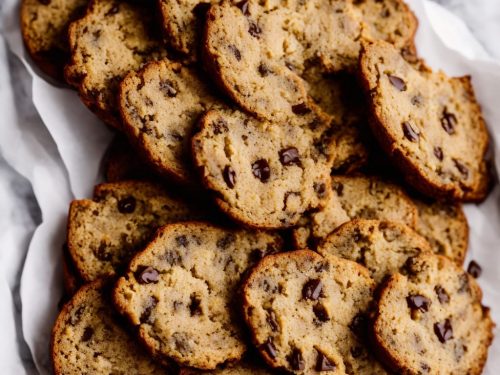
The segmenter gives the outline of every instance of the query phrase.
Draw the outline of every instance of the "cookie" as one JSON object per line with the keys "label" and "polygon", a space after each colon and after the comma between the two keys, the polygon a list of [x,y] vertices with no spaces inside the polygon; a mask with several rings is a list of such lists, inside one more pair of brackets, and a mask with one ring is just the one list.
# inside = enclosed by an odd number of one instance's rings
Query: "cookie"
{"label": "cookie", "polygon": [[95,189],[93,199],[76,200],[71,203],[69,213],[67,239],[69,251],[72,259],[80,275],[86,282],[94,280],[100,277],[113,275],[126,267],[130,259],[148,242],[159,227],[168,223],[199,218],[203,215],[183,201],[175,197],[160,186],[150,182],[132,181],[121,182],[98,185]]}
{"label": "cookie", "polygon": [[67,81],[78,89],[82,101],[104,121],[115,128],[121,128],[121,123],[116,98],[120,81],[129,71],[138,69],[146,62],[163,57],[166,53],[161,43],[161,39],[154,29],[154,10],[150,5],[131,2],[117,2],[113,0],[91,0],[84,17],[72,23],[69,28],[69,42],[71,54],[71,60],[64,70]]}
{"label": "cookie", "polygon": [[154,180],[158,177],[150,167],[143,161],[135,150],[131,146],[125,137],[119,135],[111,143],[108,148],[102,162],[102,167],[106,181],[107,182],[115,182],[131,180]]}
{"label": "cookie", "polygon": [[300,226],[293,231],[294,242],[298,248],[309,245],[313,247],[339,226],[353,219],[375,219],[399,222],[415,228],[418,213],[415,205],[402,189],[395,185],[374,177],[357,177],[333,176],[331,184],[333,193],[325,204],[323,208],[302,219]]}
{"label": "cookie", "polygon": [[421,235],[427,239],[433,249],[437,254],[445,256],[451,259],[461,266],[464,262],[467,253],[469,236],[469,231],[467,219],[460,203],[432,201],[417,199],[412,199],[418,209],[418,214],[417,223],[415,230]]}
{"label": "cookie", "polygon": [[223,375],[270,375],[273,373],[257,360],[253,358],[240,361],[236,364],[231,364],[223,368],[218,369],[210,371],[205,371],[193,369],[189,369],[185,368],[181,370],[179,375],[200,375],[204,374]]}
{"label": "cookie", "polygon": [[159,173],[172,177],[183,183],[193,183],[194,179],[191,158],[190,140],[200,116],[209,109],[222,104],[196,70],[167,60],[150,63],[138,72],[132,72],[121,82],[119,101],[125,130],[130,140]]}
{"label": "cookie", "polygon": [[278,236],[261,232],[222,229],[207,223],[188,222],[168,225],[159,230],[153,241],[133,259],[125,275],[118,280],[114,292],[114,301],[119,311],[124,314],[139,333],[139,338],[154,355],[160,358],[171,358],[182,365],[203,369],[215,369],[217,365],[239,360],[247,348],[237,321],[236,297],[241,277],[252,264],[265,254],[280,251],[281,241]]}
{"label": "cookie", "polygon": [[55,79],[59,81],[64,81],[63,74],[64,67],[69,60],[69,49],[67,35],[69,23],[81,16],[88,4],[88,0],[24,0],[21,2],[20,17],[21,31],[24,43],[28,52],[32,59],[43,72]]}
{"label": "cookie", "polygon": [[426,240],[409,227],[401,223],[388,221],[355,219],[342,225],[332,233],[318,246],[317,251],[323,255],[333,255],[359,263],[368,269],[372,278],[378,283],[394,273],[399,272],[409,258],[424,253],[431,253],[431,247]]}
{"label": "cookie", "polygon": [[174,374],[154,362],[147,354],[117,322],[116,314],[109,302],[109,298],[107,294],[107,285],[100,280],[83,286],[64,307],[60,313],[53,327],[51,349],[53,365],[55,375],[106,374]]}
{"label": "cookie", "polygon": [[369,309],[375,284],[368,274],[367,270],[356,263],[333,256],[324,257],[309,250],[299,250],[266,257],[254,268],[243,286],[243,310],[245,319],[251,331],[254,344],[270,366],[296,374],[309,374],[319,372],[342,374],[387,374],[372,356],[365,345],[367,318],[366,314]]}
{"label": "cookie", "polygon": [[232,218],[248,226],[262,228],[285,228],[296,224],[304,212],[319,206],[330,193],[330,175],[332,152],[332,144],[328,130],[328,121],[324,121],[321,116],[311,112],[303,116],[304,122],[302,126],[256,120],[239,111],[225,110],[212,110],[205,114],[200,121],[201,130],[192,139],[194,161],[200,172],[204,185],[215,193],[216,204]]}
{"label": "cookie", "polygon": [[424,66],[418,70],[404,60],[396,49],[388,43],[377,42],[365,47],[361,57],[361,78],[367,93],[373,115],[372,128],[382,147],[399,168],[409,184],[424,194],[434,198],[438,197],[466,201],[480,201],[486,197],[489,184],[489,176],[485,159],[489,138],[481,112],[480,107],[475,98],[470,77],[450,78],[442,72],[433,72]]}
{"label": "cookie", "polygon": [[374,338],[382,357],[396,373],[413,374],[480,374],[486,360],[488,348],[493,338],[492,330],[494,326],[488,309],[481,305],[482,292],[476,281],[453,262],[444,257],[433,255],[424,255],[411,259],[407,266],[407,275],[397,274],[392,276],[381,293],[374,325]]}

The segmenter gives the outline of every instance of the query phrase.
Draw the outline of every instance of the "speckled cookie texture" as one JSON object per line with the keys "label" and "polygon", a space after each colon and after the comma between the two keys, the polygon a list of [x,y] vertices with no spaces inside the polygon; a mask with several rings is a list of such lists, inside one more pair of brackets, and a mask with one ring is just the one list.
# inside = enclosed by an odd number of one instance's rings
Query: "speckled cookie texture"
{"label": "speckled cookie texture", "polygon": [[427,239],[436,253],[447,257],[462,266],[467,253],[469,238],[469,231],[467,219],[460,203],[432,201],[419,199],[412,200],[416,204],[418,211],[418,215],[417,224],[415,228],[417,232]]}
{"label": "speckled cookie texture", "polygon": [[407,266],[407,273],[392,276],[381,293],[374,329],[375,339],[384,359],[396,373],[411,374],[480,374],[486,360],[488,348],[492,340],[492,330],[494,326],[490,317],[489,310],[481,305],[482,294],[480,288],[473,278],[451,261],[444,257],[433,255],[422,255],[411,260]]}
{"label": "speckled cookie texture", "polygon": [[374,219],[400,222],[414,228],[416,224],[418,212],[416,206],[400,187],[377,178],[360,176],[355,177],[333,176],[331,183],[333,193],[325,204],[323,208],[312,213],[307,217],[301,218],[300,227],[295,229],[293,235],[297,247],[314,246],[339,226],[353,219]]}
{"label": "speckled cookie texture", "polygon": [[95,188],[93,200],[76,200],[72,202],[69,211],[67,240],[70,254],[79,273],[85,281],[91,281],[103,276],[113,275],[126,267],[129,261],[151,238],[155,232],[160,226],[173,222],[200,218],[203,214],[189,206],[186,202],[173,196],[160,186],[154,183],[135,181],[126,181],[99,185]]}
{"label": "speckled cookie texture", "polygon": [[329,254],[354,261],[362,265],[368,269],[372,278],[378,283],[382,282],[386,277],[398,272],[405,266],[407,260],[422,253],[431,253],[431,247],[427,241],[412,229],[404,224],[396,222],[373,220],[356,219],[342,225],[331,234],[318,246],[317,251],[325,256]]}
{"label": "speckled cookie texture", "polygon": [[82,101],[104,121],[113,127],[120,128],[121,124],[116,98],[120,81],[129,71],[138,69],[145,63],[151,60],[158,59],[166,55],[161,40],[154,29],[154,10],[147,4],[109,0],[91,0],[84,17],[72,23],[69,28],[69,41],[71,53],[71,62],[66,66],[65,75],[69,83],[77,87]]}
{"label": "speckled cookie texture", "polygon": [[133,259],[125,275],[118,280],[114,292],[114,300],[117,307],[138,331],[140,339],[156,357],[173,359],[180,364],[201,369],[215,369],[218,364],[239,360],[246,350],[237,314],[237,292],[242,277],[250,266],[263,256],[281,250],[281,240],[278,236],[261,232],[222,229],[207,223],[194,222],[167,225],[160,230],[153,241]]}
{"label": "speckled cookie texture", "polygon": [[195,130],[197,121],[203,113],[211,108],[223,105],[221,101],[215,96],[209,85],[194,68],[188,67],[166,60],[150,63],[138,72],[132,72],[122,82],[120,88],[120,108],[124,124],[124,129],[131,141],[152,165],[162,174],[170,176],[183,183],[194,183],[190,149],[190,139]]}
{"label": "speckled cookie texture", "polygon": [[417,70],[403,59],[397,50],[389,44],[382,42],[377,42],[366,46],[361,58],[361,77],[368,95],[374,118],[372,125],[373,131],[384,149],[398,166],[408,182],[423,193],[433,197],[440,197],[466,201],[479,201],[485,198],[489,184],[489,176],[484,158],[487,150],[489,137],[469,77],[451,78],[440,72],[433,72],[424,66]]}
{"label": "speckled cookie texture", "polygon": [[375,283],[369,276],[367,270],[356,263],[333,256],[324,257],[309,250],[299,250],[266,257],[254,268],[243,287],[244,315],[253,337],[253,342],[269,365],[296,374],[328,373],[333,374],[387,374],[366,349],[363,335],[366,333],[367,318],[366,313],[369,308]]}
{"label": "speckled cookie texture", "polygon": [[332,158],[332,143],[330,138],[328,121],[323,121],[322,117],[311,112],[302,116],[302,126],[256,120],[238,111],[226,110],[213,110],[204,115],[200,122],[201,131],[193,137],[192,143],[194,160],[206,187],[216,193],[216,201],[222,210],[238,221],[252,227],[267,228],[281,228],[293,226],[307,210],[320,206],[330,193],[330,173]]}
{"label": "speckled cookie texture", "polygon": [[24,43],[32,59],[43,72],[60,81],[63,81],[63,74],[64,66],[69,60],[69,49],[67,37],[67,32],[69,23],[83,14],[88,3],[88,0],[23,0],[21,4],[21,29]]}
{"label": "speckled cookie texture", "polygon": [[107,293],[107,285],[101,281],[96,281],[81,288],[75,295],[64,307],[60,313],[53,328],[51,349],[54,371],[55,375],[108,374],[133,374],[137,375],[170,374],[174,373],[153,362],[146,353],[116,321],[116,314],[109,302],[109,297]]}

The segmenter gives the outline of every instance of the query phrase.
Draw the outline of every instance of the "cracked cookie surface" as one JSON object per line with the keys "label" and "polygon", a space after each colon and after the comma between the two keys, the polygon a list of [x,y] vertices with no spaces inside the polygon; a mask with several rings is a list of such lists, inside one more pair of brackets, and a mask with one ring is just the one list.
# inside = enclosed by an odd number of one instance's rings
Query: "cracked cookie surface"
{"label": "cracked cookie surface", "polygon": [[324,257],[307,249],[266,256],[252,271],[243,287],[243,310],[246,322],[250,328],[254,343],[267,363],[271,366],[296,374],[312,374],[316,373],[339,374],[387,374],[365,346],[367,317],[365,314],[369,308],[375,283],[369,276],[366,269],[354,262],[332,256]]}
{"label": "cracked cookie surface", "polygon": [[488,348],[492,340],[492,330],[494,326],[488,309],[481,305],[482,293],[476,281],[453,262],[445,257],[434,255],[422,255],[408,261],[406,273],[393,275],[381,292],[374,327],[375,341],[387,363],[395,372],[407,374],[480,374],[486,360]]}
{"label": "cracked cookie surface", "polygon": [[116,322],[117,314],[111,306],[106,291],[108,287],[103,281],[96,281],[82,287],[64,307],[57,319],[52,332],[52,341],[51,348],[54,371],[55,375],[106,374],[134,374],[138,375],[169,374],[174,374],[153,361],[143,348],[138,345],[122,326]]}
{"label": "cracked cookie surface", "polygon": [[377,42],[365,47],[360,63],[362,80],[368,95],[374,119],[371,123],[373,131],[385,151],[398,166],[408,182],[418,190],[431,197],[438,197],[466,201],[479,201],[485,198],[489,187],[489,176],[485,159],[489,138],[479,105],[475,98],[470,77],[450,78],[442,72],[433,72],[424,66],[417,70],[403,59],[397,50],[389,44],[382,42]]}
{"label": "cracked cookie surface", "polygon": [[139,254],[132,261],[124,277],[119,278],[114,291],[114,301],[118,309],[138,331],[140,339],[154,355],[163,358],[171,358],[180,364],[201,369],[214,369],[222,363],[240,360],[246,349],[237,314],[237,292],[242,277],[250,266],[263,256],[281,250],[282,241],[279,236],[262,232],[223,229],[207,223],[188,222],[168,225],[159,230],[154,240]]}
{"label": "cracked cookie surface", "polygon": [[67,237],[69,252],[78,272],[86,282],[105,276],[113,275],[126,267],[128,262],[147,242],[159,227],[171,222],[201,218],[203,214],[190,206],[182,200],[173,196],[160,186],[154,183],[135,181],[126,181],[99,185],[95,188],[93,200],[76,200],[71,203],[69,212]]}
{"label": "cracked cookie surface", "polygon": [[213,110],[204,115],[200,122],[202,130],[193,137],[192,143],[194,160],[205,186],[217,193],[216,201],[222,210],[238,221],[252,227],[267,228],[281,228],[293,226],[305,211],[320,206],[330,193],[330,173],[333,151],[333,145],[329,131],[329,121],[314,113],[308,113],[302,117],[303,122],[301,126],[284,123],[271,123],[254,119],[239,111],[225,110]]}
{"label": "cracked cookie surface", "polygon": [[71,61],[66,67],[65,72],[66,80],[78,89],[82,101],[105,122],[116,128],[121,128],[121,123],[116,98],[120,81],[129,71],[138,69],[146,62],[164,57],[166,52],[154,27],[153,17],[155,12],[149,4],[138,5],[133,2],[120,2],[112,0],[91,0],[84,17],[72,23],[69,28],[69,42],[71,53]]}

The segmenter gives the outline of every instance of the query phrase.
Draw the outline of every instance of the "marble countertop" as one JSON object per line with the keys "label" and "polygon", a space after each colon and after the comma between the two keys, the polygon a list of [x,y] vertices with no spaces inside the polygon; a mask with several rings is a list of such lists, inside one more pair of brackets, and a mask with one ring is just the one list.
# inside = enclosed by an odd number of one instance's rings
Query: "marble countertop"
{"label": "marble countertop", "polygon": [[[15,291],[19,291],[19,274],[23,264],[13,264],[1,251],[7,246],[18,246],[27,249],[30,237],[34,229],[41,221],[41,215],[29,182],[13,170],[6,162],[0,150],[0,268],[6,271],[9,286]],[[500,60],[500,44],[498,40],[500,33],[500,0],[437,0],[435,1],[451,11],[462,19],[492,57]],[[10,72],[11,80],[27,74],[23,66],[14,56],[10,54],[0,59],[0,64],[7,65]],[[29,87],[21,87],[16,90],[16,97],[23,106],[23,112],[36,116],[36,112],[32,104],[25,99],[29,96]],[[30,363],[29,353],[22,342],[17,342],[17,347],[8,349],[17,351],[24,362],[24,367],[28,373],[35,373]],[[15,309],[14,314],[19,312],[18,296],[13,296]],[[5,81],[0,74],[0,90],[3,85],[9,85],[14,82]],[[19,332],[20,328],[15,326],[14,332]]]}

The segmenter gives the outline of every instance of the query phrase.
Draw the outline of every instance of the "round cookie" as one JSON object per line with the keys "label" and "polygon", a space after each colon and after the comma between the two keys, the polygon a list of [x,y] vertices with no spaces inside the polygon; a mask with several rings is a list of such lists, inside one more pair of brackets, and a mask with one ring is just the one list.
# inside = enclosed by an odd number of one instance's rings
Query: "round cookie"
{"label": "round cookie", "polygon": [[154,240],[133,259],[125,275],[118,280],[114,292],[114,301],[119,311],[124,314],[139,333],[139,338],[156,357],[174,359],[178,364],[203,369],[215,369],[217,365],[239,360],[247,349],[238,320],[235,303],[241,278],[252,264],[266,254],[280,250],[282,241],[279,236],[262,232],[222,229],[207,223],[188,222],[168,225],[159,230]]}
{"label": "round cookie", "polygon": [[400,187],[377,178],[371,177],[362,177],[332,176],[331,183],[333,193],[328,199],[323,208],[312,213],[307,217],[302,218],[298,228],[293,231],[294,244],[300,248],[308,245],[313,247],[339,226],[354,219],[374,219],[400,222],[415,229],[418,212],[415,205]]}
{"label": "round cookie", "polygon": [[216,193],[216,203],[232,218],[248,226],[262,228],[283,228],[293,226],[307,210],[320,206],[330,193],[330,175],[332,154],[332,144],[328,130],[330,123],[314,113],[304,115],[302,126],[285,123],[272,123],[257,120],[237,111],[225,110],[212,110],[205,114],[200,121],[201,130],[192,139],[194,160],[206,187]]}
{"label": "round cookie", "polygon": [[95,188],[93,200],[76,200],[72,202],[69,210],[67,240],[70,255],[81,277],[87,282],[105,276],[113,275],[126,267],[131,258],[148,242],[159,227],[172,222],[201,218],[204,214],[167,192],[164,188],[154,183],[137,181],[126,181],[99,185]]}
{"label": "round cookie", "polygon": [[24,43],[28,52],[33,60],[42,71],[58,81],[64,81],[63,70],[70,57],[67,36],[68,24],[83,14],[89,0],[23,0],[21,3],[20,15],[21,31]]}
{"label": "round cookie", "polygon": [[243,286],[243,308],[244,316],[253,336],[253,342],[269,365],[296,374],[307,374],[322,372],[333,374],[387,374],[367,350],[363,336],[366,332],[367,316],[375,284],[368,274],[367,270],[356,263],[333,256],[324,257],[309,250],[299,250],[266,257],[254,268]]}
{"label": "round cookie", "polygon": [[365,46],[361,59],[361,76],[373,114],[372,128],[382,147],[400,169],[408,183],[423,193],[434,198],[447,198],[465,201],[480,201],[486,197],[489,184],[489,176],[485,159],[489,138],[469,77],[450,78],[442,72],[434,73],[424,66],[417,70],[403,59],[397,50],[390,44],[381,41]]}
{"label": "round cookie", "polygon": [[318,246],[317,251],[324,256],[333,255],[359,263],[368,269],[372,278],[378,283],[382,282],[384,278],[400,271],[408,259],[422,253],[431,253],[431,247],[426,240],[409,227],[402,223],[386,221],[356,219],[342,225],[332,233]]}
{"label": "round cookie", "polygon": [[82,101],[104,121],[113,127],[120,128],[121,124],[116,98],[120,81],[129,71],[138,69],[146,62],[163,57],[167,54],[162,45],[160,36],[155,33],[153,20],[154,12],[152,5],[110,0],[91,0],[84,17],[72,23],[69,28],[69,41],[71,53],[71,62],[66,66],[65,73],[67,81],[78,89]]}
{"label": "round cookie", "polygon": [[481,305],[482,292],[474,279],[453,262],[445,257],[433,255],[422,255],[412,259],[407,265],[406,275],[396,274],[391,277],[381,293],[374,325],[374,336],[381,356],[396,373],[413,374],[463,374],[480,375],[486,360],[488,348],[493,338],[492,331],[494,324],[490,318],[489,309]]}
{"label": "round cookie", "polygon": [[97,281],[83,286],[64,307],[60,313],[53,328],[51,348],[53,365],[55,375],[106,374],[173,374],[174,372],[162,367],[154,362],[147,354],[117,322],[116,315],[109,303],[106,284],[102,281]]}
{"label": "round cookie", "polygon": [[463,264],[467,253],[469,237],[469,229],[467,219],[460,203],[448,202],[431,201],[419,199],[412,199],[418,210],[417,224],[415,230],[421,235],[427,239],[433,249],[437,254],[445,256],[456,262],[459,266]]}
{"label": "round cookie", "polygon": [[165,59],[160,61],[150,63],[138,72],[132,72],[121,82],[119,101],[125,130],[130,140],[159,173],[172,177],[178,181],[185,183],[194,183],[190,144],[191,136],[195,132],[196,124],[200,116],[210,108],[222,105],[221,101],[215,97],[207,82],[205,82],[194,68],[183,66]]}

